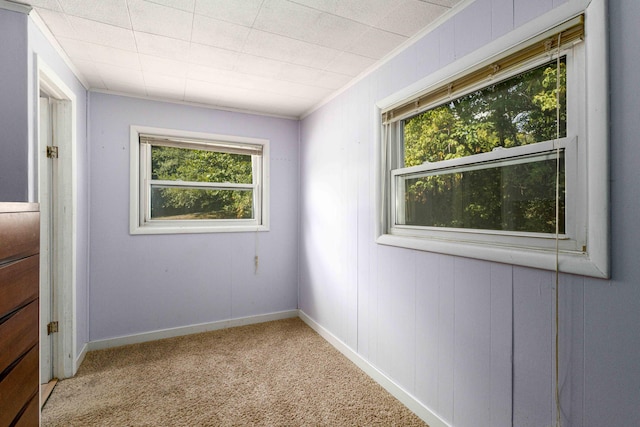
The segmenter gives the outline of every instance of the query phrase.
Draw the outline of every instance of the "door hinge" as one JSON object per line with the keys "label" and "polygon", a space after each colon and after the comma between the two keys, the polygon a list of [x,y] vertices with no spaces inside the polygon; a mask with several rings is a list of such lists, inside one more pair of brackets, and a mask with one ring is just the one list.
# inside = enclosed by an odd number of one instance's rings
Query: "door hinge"
{"label": "door hinge", "polygon": [[58,323],[59,322],[56,321],[48,323],[47,327],[47,331],[48,335],[59,332],[58,331]]}
{"label": "door hinge", "polygon": [[47,146],[47,158],[58,158],[58,146]]}

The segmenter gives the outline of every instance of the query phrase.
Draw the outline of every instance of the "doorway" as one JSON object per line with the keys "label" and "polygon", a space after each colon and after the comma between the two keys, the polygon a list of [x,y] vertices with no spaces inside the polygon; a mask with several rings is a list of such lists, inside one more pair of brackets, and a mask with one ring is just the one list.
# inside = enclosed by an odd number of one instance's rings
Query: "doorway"
{"label": "doorway", "polygon": [[37,148],[37,195],[41,210],[40,291],[40,325],[41,363],[40,370],[41,384],[46,384],[53,378],[61,379],[73,376],[77,370],[75,307],[76,271],[76,207],[75,158],[76,100],[74,94],[40,58],[36,57],[38,72],[37,96],[35,100],[37,134],[34,144]]}

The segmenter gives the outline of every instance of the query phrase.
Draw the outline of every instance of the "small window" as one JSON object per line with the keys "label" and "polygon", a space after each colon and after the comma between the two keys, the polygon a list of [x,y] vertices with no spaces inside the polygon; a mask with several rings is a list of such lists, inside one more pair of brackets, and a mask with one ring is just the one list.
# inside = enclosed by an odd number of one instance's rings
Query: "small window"
{"label": "small window", "polygon": [[[379,164],[380,168],[377,242],[397,246],[603,277],[608,275],[606,102],[606,78],[599,70],[606,51],[602,40],[586,39],[585,18],[581,15],[509,48],[500,47],[498,52],[475,64],[455,63],[426,81],[432,82],[408,97],[398,94],[377,104],[380,109]],[[605,19],[594,14],[591,28],[594,35]]]}
{"label": "small window", "polygon": [[255,139],[138,127],[132,127],[132,177],[136,178],[132,185],[131,234],[158,233],[183,233],[229,231],[254,231],[267,229],[267,179],[268,141]]}

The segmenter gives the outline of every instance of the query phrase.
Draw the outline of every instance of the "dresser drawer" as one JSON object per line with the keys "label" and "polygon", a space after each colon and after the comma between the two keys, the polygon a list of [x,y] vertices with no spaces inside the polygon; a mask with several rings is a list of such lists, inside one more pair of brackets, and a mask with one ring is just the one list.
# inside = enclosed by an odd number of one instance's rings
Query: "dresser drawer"
{"label": "dresser drawer", "polygon": [[0,319],[13,311],[38,297],[39,291],[39,255],[35,255],[28,258],[8,264],[0,267]]}
{"label": "dresser drawer", "polygon": [[5,213],[0,213],[0,263],[18,259],[35,254],[39,252],[39,212]]}
{"label": "dresser drawer", "polygon": [[17,359],[37,343],[39,334],[38,319],[39,300],[35,300],[24,307],[0,324],[0,341],[3,345],[4,351],[0,352],[0,374]]}
{"label": "dresser drawer", "polygon": [[0,382],[0,426],[7,426],[11,424],[22,409],[30,400],[34,393],[37,393],[39,385],[39,348],[37,344],[16,364]]}
{"label": "dresser drawer", "polygon": [[39,425],[39,393],[35,393],[25,408],[19,419],[14,425],[13,427],[33,427]]}

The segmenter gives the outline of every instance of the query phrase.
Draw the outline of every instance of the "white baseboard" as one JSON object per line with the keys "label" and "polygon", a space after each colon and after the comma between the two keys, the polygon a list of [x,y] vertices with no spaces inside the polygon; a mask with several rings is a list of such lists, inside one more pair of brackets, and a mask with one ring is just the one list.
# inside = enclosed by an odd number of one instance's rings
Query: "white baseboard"
{"label": "white baseboard", "polygon": [[163,339],[192,334],[212,331],[222,329],[289,318],[298,317],[298,310],[284,311],[266,314],[199,324],[182,327],[166,329],[143,333],[99,340],[94,341],[90,341],[87,345],[89,351],[97,350]]}
{"label": "white baseboard", "polygon": [[340,340],[334,335],[316,322],[301,310],[298,310],[300,318],[326,340],[368,375],[430,426],[431,427],[452,427],[430,409],[420,402],[412,395],[400,386]]}

